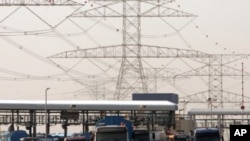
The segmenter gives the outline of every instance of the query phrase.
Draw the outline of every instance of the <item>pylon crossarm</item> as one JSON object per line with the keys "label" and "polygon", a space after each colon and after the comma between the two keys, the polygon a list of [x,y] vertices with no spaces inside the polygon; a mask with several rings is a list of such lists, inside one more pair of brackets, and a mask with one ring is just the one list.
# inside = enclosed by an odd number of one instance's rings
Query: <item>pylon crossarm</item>
{"label": "pylon crossarm", "polygon": [[[223,102],[226,103],[237,103],[241,104],[242,103],[242,94],[232,93],[234,92],[223,91]],[[244,103],[250,103],[250,97],[246,96],[243,96],[244,98]]]}
{"label": "pylon crossarm", "polygon": [[[113,1],[117,1],[121,2],[126,1],[124,0],[88,0],[92,2],[92,1],[95,2],[102,2]],[[158,4],[158,1],[154,0],[144,0],[140,2],[143,2],[147,1],[148,3],[148,1],[153,2],[157,2]],[[173,2],[176,0],[161,0],[161,1],[171,3],[169,2]],[[125,0],[127,1],[134,1],[136,0]]]}
{"label": "pylon crossarm", "polygon": [[113,45],[115,46],[110,46],[100,47],[96,48],[82,49],[67,51],[56,54],[49,57],[47,58],[121,58],[122,54],[122,46],[120,45]]}
{"label": "pylon crossarm", "polygon": [[77,12],[69,16],[72,17],[122,17],[122,13],[119,12],[112,8],[112,6],[121,3],[118,1],[113,1],[115,2],[104,4],[103,4],[100,6],[93,8],[83,11]]}
{"label": "pylon crossarm", "polygon": [[[106,46],[102,47],[86,49],[82,49],[69,51],[62,52],[51,56],[48,58],[119,58],[123,57],[123,53],[122,53],[125,47],[126,54],[126,58],[137,58],[138,54],[136,50],[138,49],[138,45],[131,44],[126,46],[120,45]],[[140,57],[143,58],[201,58],[202,60],[209,57],[209,55],[202,52],[197,51],[193,50],[179,49],[164,47],[145,45],[140,45]]]}
{"label": "pylon crossarm", "polygon": [[208,76],[209,74],[208,70],[208,66],[204,65],[206,66],[204,66],[197,68],[196,68],[192,70],[188,71],[178,74],[177,74],[173,77],[176,78],[184,76],[190,77],[193,76]]}
{"label": "pylon crossarm", "polygon": [[[223,69],[223,76],[240,76],[241,78],[242,74],[242,70],[233,68],[234,67],[226,66],[224,64]],[[250,72],[243,71],[243,75],[246,76],[250,76]]]}
{"label": "pylon crossarm", "polygon": [[[131,12],[126,14],[126,17],[137,17],[138,15],[141,17],[196,17],[198,16],[189,13],[171,8],[164,6],[163,7],[161,3],[160,5],[151,3],[147,3],[147,6],[150,7],[146,9],[140,13],[135,13]],[[71,15],[71,17],[118,17],[122,18],[124,15],[116,10],[115,9],[114,5],[121,3],[120,1],[113,1],[115,2],[104,4],[101,5],[101,6],[87,10],[76,13]],[[117,5],[117,7],[119,6],[123,6],[121,5]]]}
{"label": "pylon crossarm", "polygon": [[223,57],[223,61],[224,63],[222,64],[228,64],[244,59],[248,59],[249,56],[250,58],[250,54],[215,54],[212,56],[218,56],[216,57],[222,56]]}
{"label": "pylon crossarm", "polygon": [[[207,103],[209,98],[209,93],[208,91],[204,91],[202,92],[196,93],[188,96],[182,97],[180,97],[180,101],[184,100],[189,102],[190,103]],[[242,100],[242,95],[240,94],[232,93],[234,92],[223,91],[223,103],[238,103],[240,104]],[[246,103],[250,103],[250,97],[244,96],[244,102]],[[219,101],[214,98],[212,98],[212,102],[215,103],[220,103],[220,101]]]}
{"label": "pylon crossarm", "polygon": [[158,4],[146,3],[151,5],[151,8],[150,8],[142,13],[141,16],[144,17],[197,17],[196,15],[182,11],[167,7],[160,4]]}
{"label": "pylon crossarm", "polygon": [[85,5],[84,1],[70,0],[0,0],[0,6],[83,6]]}
{"label": "pylon crossarm", "polygon": [[[211,75],[211,71],[210,73],[209,70],[209,69],[208,65],[204,65],[204,66],[188,71],[178,74],[177,74],[173,77],[176,78],[184,76],[190,77],[193,76],[207,76]],[[242,70],[236,69],[229,66],[225,66],[225,64],[222,69],[223,71],[223,76],[241,76],[242,74]],[[245,71],[244,72],[244,76],[250,76],[250,73]],[[218,73],[220,74],[212,74],[214,76],[221,76],[222,74]]]}

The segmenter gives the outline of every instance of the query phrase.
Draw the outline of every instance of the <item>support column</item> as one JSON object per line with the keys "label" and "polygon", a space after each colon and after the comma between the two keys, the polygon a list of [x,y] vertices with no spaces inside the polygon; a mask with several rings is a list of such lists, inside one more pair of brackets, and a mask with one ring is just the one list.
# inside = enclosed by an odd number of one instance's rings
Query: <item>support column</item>
{"label": "support column", "polygon": [[16,124],[17,130],[19,130],[20,119],[19,110],[16,110],[17,116],[17,124],[16,122],[17,126]]}
{"label": "support column", "polygon": [[50,134],[50,110],[47,110],[47,117],[46,130],[47,135]]}
{"label": "support column", "polygon": [[85,123],[85,113],[84,115],[85,111],[82,111],[82,129],[83,133],[86,132],[85,129],[86,124]]}
{"label": "support column", "polygon": [[67,133],[68,125],[68,119],[66,119],[63,124],[62,127],[63,125],[64,133],[64,137],[67,137]]}
{"label": "support column", "polygon": [[155,117],[155,111],[152,111],[152,119],[151,124],[153,132],[155,129],[154,125]]}
{"label": "support column", "polygon": [[30,110],[30,115],[29,113],[30,119],[30,120],[27,126],[29,131],[29,137],[32,137],[33,133],[32,135],[33,121],[33,112],[34,111]]}
{"label": "support column", "polygon": [[88,129],[89,124],[89,120],[88,115],[89,117],[88,112],[87,110],[86,113],[86,121],[85,128],[85,132],[89,132],[89,127]]}
{"label": "support column", "polygon": [[37,126],[36,119],[36,111],[34,109],[32,112],[33,119],[32,123],[33,127],[32,125],[33,129],[33,135],[31,136],[36,137],[36,124]]}

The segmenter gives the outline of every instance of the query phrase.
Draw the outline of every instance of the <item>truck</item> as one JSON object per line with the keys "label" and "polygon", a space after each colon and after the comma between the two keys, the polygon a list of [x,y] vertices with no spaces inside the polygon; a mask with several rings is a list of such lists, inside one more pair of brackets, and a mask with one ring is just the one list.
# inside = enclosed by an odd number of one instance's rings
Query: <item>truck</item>
{"label": "truck", "polygon": [[151,136],[155,136],[154,135],[150,135],[150,133],[148,130],[144,129],[135,129],[133,128],[133,124],[128,120],[124,119],[124,117],[120,116],[107,116],[97,122],[96,125],[94,141],[150,141]]}
{"label": "truck", "polygon": [[220,141],[221,139],[220,132],[218,128],[197,128],[194,130],[193,141]]}
{"label": "truck", "polygon": [[126,127],[119,126],[115,125],[110,125],[106,126],[101,126],[97,127],[95,135],[95,140],[93,141],[131,141],[128,135],[128,132]]}
{"label": "truck", "polygon": [[95,137],[94,141],[132,141],[132,135],[133,129],[132,124],[130,121],[126,120],[121,116],[107,116],[97,122],[96,124],[95,133]]}

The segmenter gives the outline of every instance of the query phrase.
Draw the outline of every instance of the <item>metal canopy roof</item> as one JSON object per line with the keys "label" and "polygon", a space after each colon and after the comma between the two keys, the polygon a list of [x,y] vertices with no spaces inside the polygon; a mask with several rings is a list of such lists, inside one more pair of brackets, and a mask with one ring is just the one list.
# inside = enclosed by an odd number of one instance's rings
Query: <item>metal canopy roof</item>
{"label": "metal canopy roof", "polygon": [[[167,101],[47,101],[47,109],[50,110],[65,110],[69,109],[82,110],[165,110],[174,111],[178,109],[177,104]],[[45,101],[39,100],[40,101],[36,101],[30,100],[31,101],[13,100],[0,100],[0,110],[41,110],[45,109]]]}
{"label": "metal canopy roof", "polygon": [[188,113],[188,115],[210,115],[212,113],[212,115],[248,115],[250,114],[250,110],[243,110],[243,111],[240,109],[212,109],[212,112],[211,110],[211,109],[191,109]]}

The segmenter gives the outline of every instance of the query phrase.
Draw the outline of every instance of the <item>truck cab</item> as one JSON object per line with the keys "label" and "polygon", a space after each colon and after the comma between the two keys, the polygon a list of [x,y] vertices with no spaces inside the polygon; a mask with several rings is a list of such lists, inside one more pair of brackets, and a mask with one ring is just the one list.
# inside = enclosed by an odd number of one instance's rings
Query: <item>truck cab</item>
{"label": "truck cab", "polygon": [[220,136],[220,132],[218,128],[198,128],[194,130],[194,132],[193,141],[220,141],[221,137]]}
{"label": "truck cab", "polygon": [[93,141],[129,141],[128,132],[127,128],[124,126],[110,125],[106,125],[108,126],[98,126],[96,129],[95,136],[95,140]]}
{"label": "truck cab", "polygon": [[130,121],[126,120],[121,116],[105,116],[104,118],[100,120],[96,123],[95,134],[95,140],[93,141],[132,141],[132,135],[133,129],[132,124]]}

